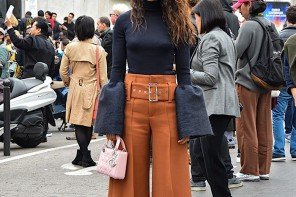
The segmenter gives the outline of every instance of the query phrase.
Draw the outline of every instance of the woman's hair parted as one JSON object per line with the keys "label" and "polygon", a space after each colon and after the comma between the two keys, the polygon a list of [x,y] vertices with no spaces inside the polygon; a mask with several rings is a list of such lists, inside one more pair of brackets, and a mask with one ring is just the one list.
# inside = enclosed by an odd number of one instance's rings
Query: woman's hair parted
{"label": "woman's hair parted", "polygon": [[[186,43],[192,45],[195,43],[195,38],[194,34],[195,30],[190,18],[191,11],[189,5],[188,0],[158,0],[161,1],[163,14],[163,19],[166,23],[169,29],[169,33],[171,37],[173,44],[176,46],[181,43]],[[131,19],[134,29],[140,31],[146,25],[144,15],[143,0],[131,0],[131,8],[132,6],[131,15]]]}

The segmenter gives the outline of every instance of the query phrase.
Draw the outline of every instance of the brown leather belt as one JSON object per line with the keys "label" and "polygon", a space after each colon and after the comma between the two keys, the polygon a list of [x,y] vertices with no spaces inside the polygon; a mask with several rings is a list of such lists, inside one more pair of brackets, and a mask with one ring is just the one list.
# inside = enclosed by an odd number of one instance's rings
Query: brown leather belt
{"label": "brown leather belt", "polygon": [[[146,76],[145,76],[142,81],[140,75],[136,75],[137,79],[133,80],[135,76],[133,73],[132,77],[126,77],[125,86],[126,84],[127,101],[131,98],[142,99],[147,100],[150,102],[164,101],[168,101],[170,102],[174,100],[174,95],[176,86],[177,86],[175,82],[171,82],[174,80],[168,80],[166,84],[165,81],[167,80],[161,80],[160,79],[161,83],[151,82],[147,83]],[[156,77],[161,79],[162,79],[161,75]],[[162,77],[167,79],[167,76]],[[155,81],[160,81],[158,80],[152,80]]]}

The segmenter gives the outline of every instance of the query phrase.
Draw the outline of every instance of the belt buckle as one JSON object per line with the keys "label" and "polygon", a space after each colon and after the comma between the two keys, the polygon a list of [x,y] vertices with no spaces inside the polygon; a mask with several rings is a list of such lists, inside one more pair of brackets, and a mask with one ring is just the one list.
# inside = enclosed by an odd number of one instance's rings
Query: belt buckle
{"label": "belt buckle", "polygon": [[[149,98],[149,102],[157,102],[158,100],[158,87],[157,85],[159,84],[155,83],[149,83],[148,86],[148,92]],[[155,95],[153,98],[151,95],[152,91],[151,91],[154,87],[155,89]]]}
{"label": "belt buckle", "polygon": [[83,82],[83,79],[79,79],[79,86],[82,86]]}

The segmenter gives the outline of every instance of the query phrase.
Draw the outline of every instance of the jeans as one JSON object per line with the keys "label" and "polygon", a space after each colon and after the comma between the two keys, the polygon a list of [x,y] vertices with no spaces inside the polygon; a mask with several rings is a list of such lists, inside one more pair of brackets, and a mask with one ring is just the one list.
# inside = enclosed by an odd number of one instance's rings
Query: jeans
{"label": "jeans", "polygon": [[295,106],[294,108],[294,103],[291,95],[291,99],[289,99],[287,106],[286,112],[285,115],[285,133],[287,134],[291,134],[293,127],[293,117]]}
{"label": "jeans", "polygon": [[[273,110],[272,109],[273,122],[274,144],[274,148],[273,153],[281,156],[285,156],[285,133],[283,124],[284,124],[285,113],[289,102],[290,102],[294,105],[293,99],[292,96],[287,93],[287,88],[283,88],[280,92],[280,94],[278,98],[277,99],[277,104]],[[296,111],[294,106],[291,106],[294,108],[293,113],[288,113],[286,115],[286,121],[292,120],[292,124],[293,128],[291,134],[290,149],[290,153],[292,156],[296,156],[296,132],[294,128],[296,128]],[[289,115],[290,114],[290,117],[288,117]]]}

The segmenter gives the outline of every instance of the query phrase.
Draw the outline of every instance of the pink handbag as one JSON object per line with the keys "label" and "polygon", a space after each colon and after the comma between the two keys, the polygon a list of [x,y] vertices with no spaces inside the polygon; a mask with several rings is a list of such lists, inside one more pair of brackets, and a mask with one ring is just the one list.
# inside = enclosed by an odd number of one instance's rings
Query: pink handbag
{"label": "pink handbag", "polygon": [[[115,179],[124,179],[125,177],[127,162],[127,158],[128,154],[123,139],[118,136],[116,136],[117,141],[115,147],[111,147],[107,146],[107,142],[102,149],[100,155],[99,160],[97,166],[97,172],[111,177]],[[121,150],[118,149],[120,144],[121,143],[123,149]]]}

